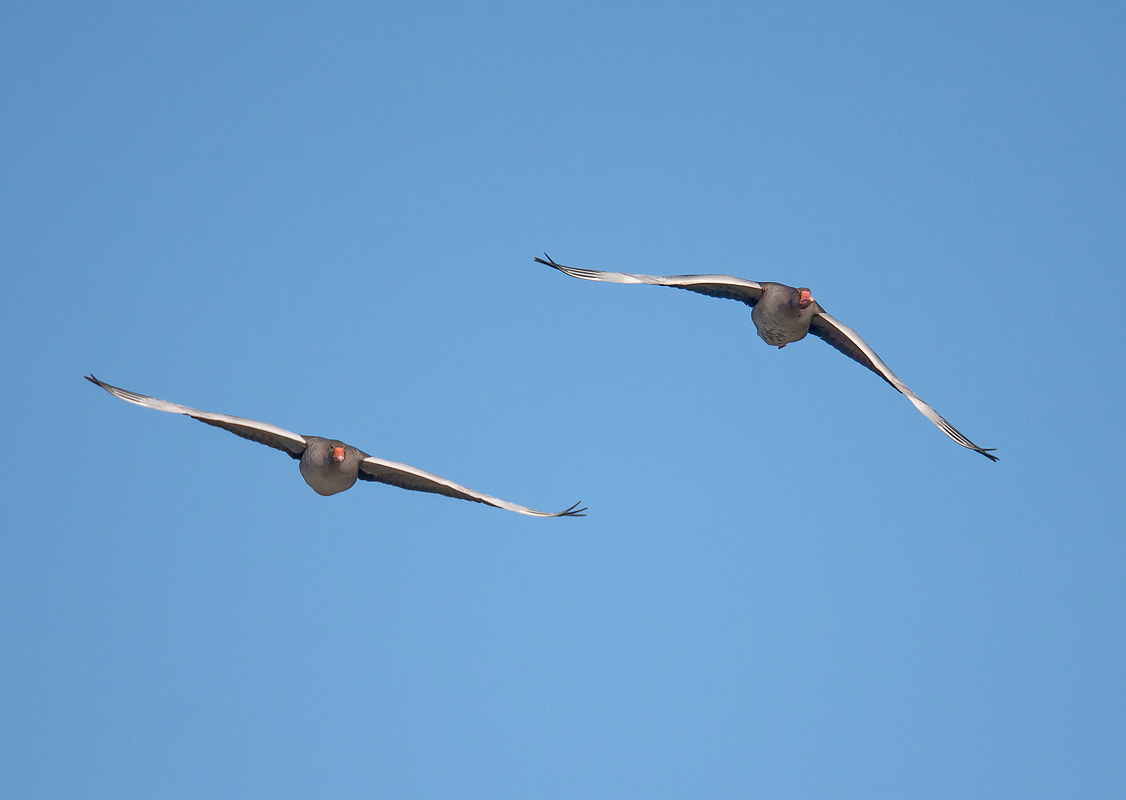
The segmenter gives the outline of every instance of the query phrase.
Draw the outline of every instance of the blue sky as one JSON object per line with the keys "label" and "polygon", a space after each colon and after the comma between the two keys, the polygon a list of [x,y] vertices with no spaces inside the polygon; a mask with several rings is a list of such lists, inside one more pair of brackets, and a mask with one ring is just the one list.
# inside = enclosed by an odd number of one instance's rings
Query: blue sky
{"label": "blue sky", "polygon": [[[0,536],[0,795],[16,797],[684,797],[1121,797],[1126,791],[1126,545],[1123,527],[1123,327],[1114,321],[1126,248],[1126,11],[1112,3],[817,4],[191,4],[187,6],[10,2],[0,14],[0,322],[10,457],[0,463],[7,522]],[[757,340],[745,306],[671,290],[579,282],[531,262],[541,251],[573,266],[657,274],[718,272],[807,286],[830,313],[858,330],[901,378],[979,445],[998,448],[998,465],[955,445],[878,378],[813,338],[778,351]],[[586,519],[539,519],[368,483],[330,499],[314,495],[285,456],[189,420],[125,405],[81,380],[90,371],[106,381],[167,400],[336,438],[535,509],[589,504]]]}

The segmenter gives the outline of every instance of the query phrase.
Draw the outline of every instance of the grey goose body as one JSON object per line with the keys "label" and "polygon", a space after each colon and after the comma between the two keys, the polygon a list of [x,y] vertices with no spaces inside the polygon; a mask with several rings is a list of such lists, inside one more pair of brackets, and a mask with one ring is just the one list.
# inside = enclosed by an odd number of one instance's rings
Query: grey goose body
{"label": "grey goose body", "polygon": [[713,274],[658,276],[574,268],[556,263],[545,253],[545,259],[535,258],[536,262],[549,266],[572,277],[585,280],[627,284],[643,284],[673,287],[715,297],[740,301],[750,307],[752,320],[760,337],[770,345],[781,348],[812,333],[845,355],[869,369],[910,400],[915,407],[953,441],[984,456],[994,462],[998,460],[990,448],[979,447],[958,431],[933,408],[901,381],[872,349],[854,330],[828,314],[813,298],[809,289],[772,282],[758,282],[729,275]]}
{"label": "grey goose body", "polygon": [[347,490],[359,480],[383,483],[414,491],[427,492],[480,503],[527,515],[541,517],[583,516],[584,508],[578,508],[578,503],[563,511],[554,513],[535,510],[472,490],[444,478],[408,465],[377,458],[339,440],[299,435],[268,423],[195,409],[115,387],[90,375],[85,378],[117,398],[136,405],[170,413],[181,414],[283,452],[299,462],[299,470],[306,483],[318,494],[328,496]]}

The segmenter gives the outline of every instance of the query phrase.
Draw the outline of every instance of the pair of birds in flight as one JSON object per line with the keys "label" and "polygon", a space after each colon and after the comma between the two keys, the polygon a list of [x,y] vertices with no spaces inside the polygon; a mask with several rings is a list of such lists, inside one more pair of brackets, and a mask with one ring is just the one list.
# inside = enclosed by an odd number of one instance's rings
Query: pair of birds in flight
{"label": "pair of birds in flight", "polygon": [[[740,301],[752,308],[751,318],[761,339],[779,349],[811,333],[884,379],[956,443],[997,462],[990,448],[981,448],[964,436],[907,386],[891,370],[854,330],[829,315],[813,298],[809,289],[770,282],[758,282],[720,274],[661,276],[580,269],[555,263],[545,252],[545,259],[534,260],[578,279],[626,284],[646,284],[679,288],[714,297]],[[585,516],[578,503],[563,511],[554,513],[539,511],[484,494],[411,466],[375,457],[338,440],[299,435],[267,423],[194,409],[109,385],[90,375],[85,378],[126,402],[157,410],[185,415],[281,451],[298,461],[302,477],[319,495],[332,495],[351,488],[358,480],[379,482],[410,490],[434,493],[539,517]]]}

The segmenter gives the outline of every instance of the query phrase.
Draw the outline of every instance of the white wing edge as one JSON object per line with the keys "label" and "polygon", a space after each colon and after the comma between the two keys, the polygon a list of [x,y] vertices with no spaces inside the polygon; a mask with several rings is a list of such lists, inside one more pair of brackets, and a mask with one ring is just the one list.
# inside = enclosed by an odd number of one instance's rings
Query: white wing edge
{"label": "white wing edge", "polygon": [[233,416],[203,411],[167,401],[133,392],[108,384],[91,375],[86,378],[99,386],[115,397],[136,405],[160,411],[185,415],[193,418],[218,422],[253,428],[292,442],[298,448],[290,450],[299,454],[307,444],[303,436],[264,422]]}
{"label": "white wing edge", "polygon": [[757,282],[725,274],[709,274],[661,276],[582,269],[558,264],[548,257],[547,261],[536,257],[535,261],[552,267],[570,276],[584,280],[610,282],[624,284],[640,284],[682,287],[700,284],[717,284],[761,290],[762,286]]}
{"label": "white wing edge", "polygon": [[979,447],[962,434],[947,421],[934,409],[898,378],[895,374],[860,336],[851,328],[822,310],[818,315],[834,326],[851,340],[872,362],[895,388],[907,397],[913,405],[945,434],[959,445],[980,453],[993,461],[1000,460],[985,448]]}
{"label": "white wing edge", "polygon": [[577,509],[578,503],[561,512],[545,512],[529,508],[475,491],[449,480],[406,464],[369,456],[360,463],[360,469],[364,471],[364,464],[375,465],[415,476],[446,487],[475,500],[498,508],[537,517],[586,516],[582,513],[586,508]]}

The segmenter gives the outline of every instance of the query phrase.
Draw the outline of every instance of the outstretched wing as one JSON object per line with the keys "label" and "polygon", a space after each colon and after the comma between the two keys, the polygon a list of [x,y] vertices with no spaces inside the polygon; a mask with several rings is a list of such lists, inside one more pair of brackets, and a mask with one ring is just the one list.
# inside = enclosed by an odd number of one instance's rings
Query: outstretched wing
{"label": "outstretched wing", "polygon": [[758,282],[721,274],[660,276],[590,270],[571,267],[556,263],[545,253],[546,260],[536,257],[534,261],[554,268],[566,274],[579,279],[627,284],[645,284],[665,286],[684,289],[713,297],[740,301],[751,307],[757,303],[763,292],[762,286]]}
{"label": "outstretched wing", "polygon": [[822,339],[839,351],[871,370],[908,398],[916,408],[936,425],[950,438],[962,446],[975,451],[995,462],[1000,460],[990,452],[995,448],[981,448],[964,436],[912,390],[902,382],[861,337],[851,328],[832,317],[818,307],[819,311],[813,318],[809,329],[812,334]]}
{"label": "outstretched wing", "polygon": [[144,407],[166,412],[186,415],[207,424],[227,430],[243,438],[281,450],[295,459],[299,459],[306,446],[306,439],[299,435],[267,423],[233,416],[202,411],[129,391],[105,383],[90,375],[85,378],[121,400]]}
{"label": "outstretched wing", "polygon": [[528,515],[542,517],[583,516],[586,508],[577,508],[578,503],[561,512],[552,513],[535,510],[506,501],[469,489],[454,482],[408,465],[369,456],[360,463],[359,479],[383,483],[414,491],[428,492],[480,503]]}

